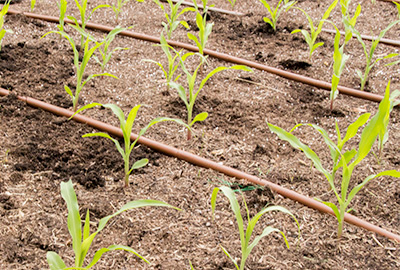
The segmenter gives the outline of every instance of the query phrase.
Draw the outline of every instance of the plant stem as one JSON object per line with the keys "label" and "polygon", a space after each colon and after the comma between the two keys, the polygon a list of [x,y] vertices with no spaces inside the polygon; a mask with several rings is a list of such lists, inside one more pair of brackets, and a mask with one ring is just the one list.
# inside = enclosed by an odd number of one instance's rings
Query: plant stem
{"label": "plant stem", "polygon": [[364,75],[364,76],[365,77],[361,78],[361,89],[359,90],[364,91],[365,85],[368,79],[368,75],[370,70],[370,65],[369,67],[370,60],[369,62],[368,60],[366,69]]}
{"label": "plant stem", "polygon": [[124,181],[125,179],[125,187],[126,189],[129,185],[129,174],[125,174]]}
{"label": "plant stem", "polygon": [[343,231],[344,216],[345,214],[344,201],[343,204],[340,205],[340,211],[339,209],[340,219],[337,221],[339,222],[338,229],[338,238],[340,239],[342,235]]}
{"label": "plant stem", "polygon": [[[187,122],[189,127],[192,121],[192,115],[193,105],[191,106],[189,106],[188,111],[188,120]],[[191,140],[191,131],[192,130],[188,129],[187,134],[187,140]]]}

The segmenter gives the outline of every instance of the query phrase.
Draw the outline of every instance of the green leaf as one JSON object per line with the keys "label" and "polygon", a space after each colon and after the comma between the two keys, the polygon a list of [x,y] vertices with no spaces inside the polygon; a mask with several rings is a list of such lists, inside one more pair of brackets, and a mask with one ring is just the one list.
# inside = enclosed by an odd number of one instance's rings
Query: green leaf
{"label": "green leaf", "polygon": [[309,158],[313,163],[316,169],[325,175],[329,182],[332,182],[331,177],[328,171],[324,169],[319,158],[314,151],[309,148],[309,147],[298,140],[298,138],[282,129],[269,123],[267,123],[270,130],[276,134],[277,134],[279,138],[288,142],[295,148],[300,150],[303,151],[307,158]]}
{"label": "green leaf", "polygon": [[141,105],[138,105],[131,109],[131,111],[129,113],[127,118],[126,123],[125,129],[124,136],[128,136],[130,137],[132,130],[133,125],[137,115],[137,113]]}
{"label": "green leaf", "polygon": [[74,96],[70,88],[66,85],[64,85],[64,88],[67,93],[72,97],[70,98],[74,98]]}
{"label": "green leaf", "polygon": [[89,104],[84,106],[77,110],[68,120],[72,119],[74,116],[87,109],[88,109],[98,106],[102,106],[102,104],[98,103],[91,103]]}
{"label": "green leaf", "polygon": [[316,199],[316,200],[321,202],[332,209],[336,218],[337,218],[338,222],[342,223],[342,222],[339,211],[336,205],[330,202],[326,202],[319,199]]}
{"label": "green leaf", "polygon": [[36,0],[31,0],[31,10],[32,12],[34,8],[36,3]]}
{"label": "green leaf", "polygon": [[109,73],[102,73],[100,74],[93,74],[89,75],[87,79],[82,83],[82,87],[89,81],[95,77],[101,76],[105,76],[112,77],[116,79],[120,79],[114,75],[113,75]]}
{"label": "green leaf", "polygon": [[195,99],[196,98],[198,94],[206,83],[212,76],[221,71],[229,69],[241,70],[249,72],[253,72],[254,71],[250,68],[246,66],[242,65],[233,65],[235,66],[227,67],[218,67],[213,70],[207,74],[207,76],[202,80],[198,89],[195,95]]}
{"label": "green leaf", "polygon": [[155,206],[162,207],[166,207],[181,211],[182,210],[169,204],[161,201],[155,200],[135,200],[137,201],[133,201],[129,202],[119,209],[118,211],[111,215],[105,217],[100,220],[99,223],[98,227],[97,232],[100,232],[105,226],[110,219],[128,210],[144,207],[150,206],[157,207]]}
{"label": "green leaf", "polygon": [[284,233],[278,229],[277,229],[270,226],[266,227],[260,235],[256,236],[253,242],[249,245],[245,255],[243,256],[246,260],[248,256],[253,248],[258,244],[261,239],[269,235],[270,233],[275,232],[279,232],[283,237],[287,248],[289,248],[289,244],[286,237]]}
{"label": "green leaf", "polygon": [[193,120],[189,125],[191,127],[194,123],[199,121],[203,121],[208,117],[208,113],[207,112],[204,112],[197,114],[195,118]]}
{"label": "green leaf", "polygon": [[187,22],[185,21],[180,21],[180,24],[184,26],[186,29],[190,29],[190,28]]}
{"label": "green leaf", "polygon": [[92,262],[85,268],[88,269],[94,266],[100,259],[103,254],[110,251],[119,250],[123,250],[131,253],[135,255],[147,263],[149,264],[151,263],[139,254],[133,249],[129,247],[121,245],[112,245],[107,248],[103,248],[97,251],[94,256]]}
{"label": "green leaf", "polygon": [[181,99],[185,104],[187,106],[189,106],[187,99],[186,92],[182,85],[179,84],[175,82],[171,82],[169,83],[170,87],[175,88],[178,92],[178,94]]}
{"label": "green leaf", "polygon": [[130,172],[135,169],[141,168],[147,165],[149,161],[148,159],[144,158],[143,159],[136,161],[132,166],[130,170]]}
{"label": "green leaf", "polygon": [[235,266],[237,270],[240,270],[238,265],[236,261],[237,260],[234,260],[227,250],[221,245],[220,246],[220,247],[227,257],[232,261]]}
{"label": "green leaf", "polygon": [[230,203],[231,208],[236,218],[236,219],[238,226],[239,231],[242,250],[242,252],[246,249],[245,243],[246,243],[245,239],[244,230],[243,219],[241,215],[239,204],[234,193],[231,188],[223,186],[219,188],[214,188],[212,193],[211,200],[211,205],[213,218],[215,217],[214,216],[217,195],[219,190],[221,190],[228,199]]}
{"label": "green leaf", "polygon": [[126,129],[125,128],[125,117],[124,113],[117,105],[113,104],[105,104],[101,106],[105,107],[103,108],[107,108],[111,109],[114,114],[118,117],[121,127],[122,130]]}
{"label": "green leaf", "polygon": [[[254,229],[259,219],[265,214],[272,211],[279,211],[289,215],[295,220],[300,231],[300,226],[297,220],[292,213],[285,208],[280,206],[271,206],[263,209],[254,216],[250,221],[247,227],[246,232],[246,238],[247,244],[251,238]],[[273,232],[277,232],[281,233],[283,237],[288,248],[289,248],[289,245],[285,236],[280,230],[279,230],[269,226],[264,229],[262,234],[257,236],[251,244],[247,247],[246,252],[244,257],[247,258],[247,256],[251,253],[252,249],[256,246],[261,239],[266,236]]]}
{"label": "green leaf", "polygon": [[87,209],[87,210],[84,226],[83,236],[83,240],[85,240],[90,234],[90,218],[89,209]]}
{"label": "green leaf", "polygon": [[50,252],[47,252],[46,256],[48,264],[49,264],[50,270],[61,270],[67,267],[61,258],[58,254],[52,251],[48,251]]}
{"label": "green leaf", "polygon": [[358,118],[354,123],[350,124],[348,128],[345,136],[341,144],[338,144],[339,149],[342,149],[343,145],[350,139],[354,137],[357,133],[359,128],[365,124],[368,120],[371,114],[370,113],[366,113],[362,115],[358,117]]}
{"label": "green leaf", "polygon": [[363,130],[359,144],[358,152],[351,166],[353,167],[363,160],[370,151],[373,144],[381,131],[384,127],[385,118],[389,117],[390,107],[390,82],[386,89],[385,95],[382,101],[380,102],[378,112],[374,115],[370,121]]}
{"label": "green leaf", "polygon": [[182,120],[173,118],[163,117],[158,117],[152,120],[152,121],[148,123],[148,125],[140,130],[138,138],[135,140],[137,141],[139,137],[143,135],[147,130],[149,128],[155,124],[162,122],[168,121],[172,121],[179,124],[180,125],[182,125],[190,130],[190,127],[185,123]]}
{"label": "green leaf", "polygon": [[400,178],[400,172],[396,170],[388,170],[379,173],[375,175],[371,175],[366,178],[362,183],[353,188],[349,194],[349,195],[346,202],[346,208],[357,193],[370,181],[375,178],[382,176],[391,176],[396,178]]}
{"label": "green leaf", "polygon": [[116,146],[117,149],[124,159],[125,159],[125,152],[122,148],[117,140],[113,138],[109,135],[105,133],[100,132],[98,133],[88,133],[83,135],[82,137],[84,138],[91,137],[96,137],[94,136],[106,138],[112,140]]}
{"label": "green leaf", "polygon": [[[338,163],[334,168],[333,170],[336,171],[340,168],[344,166],[345,163],[347,165],[354,157],[357,153],[358,152],[354,149],[353,149],[344,153],[342,157]],[[343,163],[344,161],[344,165]]]}
{"label": "green leaf", "polygon": [[67,204],[68,212],[68,229],[70,234],[72,238],[73,249],[75,254],[75,264],[79,266],[80,259],[82,234],[81,227],[81,220],[79,212],[79,208],[76,195],[73,188],[72,181],[70,180],[67,182],[61,182],[61,194],[63,198]]}

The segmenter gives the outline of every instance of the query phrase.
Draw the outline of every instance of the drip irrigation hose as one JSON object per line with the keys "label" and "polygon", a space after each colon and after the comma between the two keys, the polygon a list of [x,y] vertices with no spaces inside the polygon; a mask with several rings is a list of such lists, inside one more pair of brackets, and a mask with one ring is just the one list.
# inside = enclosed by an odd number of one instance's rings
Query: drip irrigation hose
{"label": "drip irrigation hose", "polygon": [[[400,47],[400,41],[398,40],[394,40],[383,38],[381,40],[380,38],[380,43],[382,43],[393,46]],[[361,35],[361,38],[365,40],[369,40],[370,41],[375,40],[379,37],[375,36],[365,35]],[[325,30],[324,28],[320,30],[327,33],[336,34],[336,30],[326,29]],[[345,32],[339,30],[340,34],[345,35]],[[351,36],[354,38],[358,37],[354,34]]]}
{"label": "drip irrigation hose", "polygon": [[378,1],[389,2],[395,2],[400,3],[400,0],[380,0]]}
{"label": "drip irrigation hose", "polygon": [[[208,7],[208,10],[211,11],[220,13],[225,14],[237,16],[244,16],[244,14],[239,12],[231,11],[218,8],[212,7]],[[180,4],[192,7],[196,7],[195,6],[193,2],[188,2],[184,1]],[[198,8],[203,9],[203,5],[202,4],[198,4]],[[176,4],[177,2],[178,4],[179,0],[172,0],[172,2]],[[167,0],[160,0],[163,2],[167,2]]]}
{"label": "drip irrigation hose", "polygon": [[[244,65],[261,70],[292,80],[330,91],[331,91],[331,83],[300,75],[262,64],[226,54],[207,49],[204,49],[204,53],[213,57],[232,63]],[[354,89],[342,86],[338,86],[338,91],[342,94],[376,102],[380,102],[383,98],[383,96]],[[22,14],[28,17],[45,21],[58,23],[59,19],[58,17],[22,12],[10,9],[8,11],[9,14]],[[130,31],[123,31],[118,34],[155,43],[160,43],[160,38],[144,34],[142,34]],[[172,46],[184,48],[190,51],[198,52],[200,50],[195,46],[180,42],[168,40],[168,44]],[[107,26],[88,22],[86,28],[108,32],[112,31],[115,28]],[[66,18],[64,22],[73,24],[74,22]]]}
{"label": "drip irrigation hose", "polygon": [[[209,168],[229,176],[239,179],[244,179],[255,184],[265,186],[285,197],[298,202],[304,205],[322,212],[335,216],[332,209],[320,202],[291,190],[255,176],[201,157],[196,155],[173,147],[141,136],[138,141],[139,143],[164,154],[175,157],[201,167]],[[344,220],[349,223],[394,240],[400,243],[400,235],[391,232],[356,217],[345,212]],[[57,115],[69,118],[73,115],[72,111],[46,103],[42,101],[28,97],[18,96],[18,99],[33,107],[39,108]],[[92,127],[108,133],[122,138],[123,136],[121,129],[97,120],[81,115],[77,115],[72,119],[78,122],[86,124]],[[0,88],[0,96],[7,96],[10,92],[7,90]],[[137,134],[131,134],[131,141],[137,140]]]}

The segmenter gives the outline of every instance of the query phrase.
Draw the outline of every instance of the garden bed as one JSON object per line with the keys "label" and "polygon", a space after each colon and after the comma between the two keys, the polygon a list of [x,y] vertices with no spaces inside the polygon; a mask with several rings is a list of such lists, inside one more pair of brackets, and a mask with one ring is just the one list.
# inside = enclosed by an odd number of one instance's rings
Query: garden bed
{"label": "garden bed", "polygon": [[[131,174],[131,187],[123,188],[123,161],[112,142],[101,138],[80,138],[94,129],[28,106],[16,99],[15,95],[29,96],[66,108],[73,106],[64,89],[64,84],[74,85],[73,53],[68,43],[54,34],[40,39],[43,34],[56,28],[55,24],[30,19],[20,15],[7,15],[5,25],[15,33],[7,34],[0,53],[0,87],[11,89],[12,95],[0,98],[0,246],[2,269],[46,269],[46,251],[56,251],[69,263],[73,263],[73,251],[67,227],[67,208],[60,194],[60,182],[70,179],[74,182],[82,214],[89,208],[93,223],[114,212],[129,200],[154,199],[165,201],[184,210],[151,208],[129,211],[114,219],[95,241],[94,250],[112,244],[129,245],[150,260],[150,266],[127,253],[117,252],[105,254],[95,269],[189,269],[189,259],[196,269],[234,269],[233,265],[220,248],[220,243],[235,257],[240,258],[240,243],[235,220],[225,196],[219,195],[215,222],[211,218],[210,196],[214,187],[231,182],[247,185],[245,181],[230,178],[139,146],[133,152],[132,159],[149,158],[149,165]],[[194,138],[186,141],[186,131],[174,124],[162,123],[151,128],[145,136],[258,176],[308,196],[336,202],[325,178],[313,168],[304,155],[270,133],[265,120],[288,130],[298,123],[316,123],[334,135],[335,118],[342,131],[363,112],[376,113],[377,103],[339,95],[332,112],[329,108],[329,92],[256,70],[252,72],[224,71],[214,76],[201,93],[195,107],[195,112],[209,111],[209,119],[194,125]],[[253,215],[268,204],[281,205],[290,210],[300,222],[301,234],[299,239],[296,226],[291,218],[280,214],[269,215],[259,221],[261,226],[272,225],[286,232],[291,247],[288,251],[278,233],[263,239],[247,260],[247,269],[397,269],[400,265],[400,246],[385,238],[347,224],[342,239],[336,237],[337,222],[334,217],[317,212],[266,190],[257,189],[244,192],[250,211]],[[247,14],[242,19],[212,12],[211,19],[215,24],[207,48],[330,82],[332,70],[333,35],[323,33],[320,38],[326,43],[315,52],[312,63],[308,58],[308,47],[300,35],[290,35],[291,31],[300,27],[307,28],[305,17],[299,11],[291,10],[279,19],[277,33],[273,32],[261,19],[267,14],[261,3],[253,1],[237,1],[236,10]],[[185,107],[173,89],[166,91],[162,74],[158,67],[141,59],[165,60],[160,48],[150,43],[119,36],[112,45],[130,49],[116,53],[106,70],[120,78],[94,78],[82,92],[80,105],[95,102],[118,104],[125,112],[142,103],[134,128],[136,132],[153,118],[163,116],[186,119]],[[400,184],[398,179],[386,177],[373,180],[353,199],[353,215],[400,234]],[[385,147],[381,165],[371,153],[354,175],[353,185],[372,173],[400,168],[400,112],[396,108],[391,115],[389,140]],[[122,26],[134,25],[133,31],[159,36],[164,18],[160,8],[152,2],[138,3],[131,1],[119,19]],[[392,3],[362,1],[363,10],[357,25],[361,33],[376,34],[398,15]],[[389,78],[393,89],[400,89],[399,66],[384,67],[384,63],[378,63],[371,73],[367,91],[383,95]],[[339,84],[354,88],[360,87],[354,68],[364,69],[364,55],[358,42],[354,39],[347,48],[351,58]],[[303,128],[296,133],[326,161],[330,153],[318,135],[310,129]],[[322,1],[301,1],[297,4],[318,20],[327,7]],[[117,126],[117,118],[108,110],[95,109],[84,114]],[[93,14],[92,22],[115,26],[112,10],[101,10]],[[56,3],[39,1],[34,11],[41,14],[58,16]],[[218,66],[232,65],[210,57],[205,73]],[[174,39],[189,43],[184,29],[180,28],[174,33]],[[379,45],[376,55],[400,50],[393,47]],[[400,25],[387,33],[387,38],[400,39]],[[24,1],[11,7],[28,12],[29,2]],[[209,1],[219,7],[229,9],[228,1]],[[340,18],[340,12],[337,6],[331,17],[336,23]],[[87,73],[99,72],[99,68],[92,63]],[[69,13],[78,14],[73,4],[69,2]],[[194,24],[192,14],[186,14],[185,18]],[[91,8],[101,2],[96,0],[89,3]],[[104,33],[91,32],[100,38]]]}

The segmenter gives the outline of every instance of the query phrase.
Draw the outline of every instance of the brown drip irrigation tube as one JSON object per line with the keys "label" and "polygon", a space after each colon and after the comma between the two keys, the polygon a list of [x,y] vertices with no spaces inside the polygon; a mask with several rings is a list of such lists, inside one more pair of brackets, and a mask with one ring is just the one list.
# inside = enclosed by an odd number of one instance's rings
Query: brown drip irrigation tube
{"label": "brown drip irrigation tube", "polygon": [[[330,91],[331,89],[331,83],[319,80],[289,72],[276,68],[254,62],[237,57],[207,49],[204,49],[204,53],[213,57],[233,63],[244,65],[261,70],[292,80]],[[342,86],[338,86],[339,93],[376,102],[380,102],[383,98],[383,96]],[[22,14],[28,17],[45,21],[58,23],[59,19],[58,17],[43,15],[32,13],[27,13],[9,9],[8,14]],[[121,31],[120,35],[126,36],[151,42],[156,43],[160,43],[160,38],[130,31]],[[180,47],[191,51],[198,52],[198,48],[192,45],[180,42],[168,40],[168,43],[172,46]],[[113,30],[114,28],[107,26],[88,22],[86,25],[87,28],[109,32]],[[75,23],[67,19],[66,18],[65,23]]]}
{"label": "brown drip irrigation tube", "polygon": [[[298,202],[304,205],[317,210],[334,216],[332,209],[320,202],[291,190],[280,186],[271,182],[218,163],[196,155],[150,139],[141,136],[137,142],[164,154],[175,157],[201,167],[209,168],[235,178],[247,180],[255,184],[266,186],[272,190],[285,197]],[[400,235],[393,233],[356,217],[345,212],[344,220],[349,223],[394,240],[400,243]],[[31,106],[39,108],[57,115],[69,118],[73,115],[72,111],[56,106],[44,102],[36,99],[22,96],[16,97],[22,101]],[[86,124],[92,127],[106,132],[113,136],[123,137],[121,129],[111,125],[90,118],[82,115],[77,115],[72,119],[78,122]],[[10,92],[7,90],[0,88],[0,96],[7,96]],[[136,140],[137,134],[131,134],[131,140]]]}
{"label": "brown drip irrigation tube", "polygon": [[[225,14],[237,16],[244,16],[244,14],[239,12],[231,11],[218,8],[212,7],[208,7],[208,10],[211,11],[220,13]],[[183,5],[189,6],[191,7],[195,7],[194,3],[192,2],[187,2],[183,1],[182,4]],[[203,5],[199,4],[198,3],[198,8],[203,9]],[[172,0],[172,2],[176,4],[177,3],[180,1],[176,0]],[[163,2],[167,2],[167,0],[160,0]]]}
{"label": "brown drip irrigation tube", "polygon": [[[400,41],[398,40],[394,40],[383,38],[381,40],[380,38],[380,43],[382,43],[393,46],[400,47]],[[365,35],[361,35],[361,38],[365,40],[369,40],[370,41],[375,40],[379,37],[375,36]],[[336,30],[326,29],[323,28],[322,31],[327,33],[336,34]],[[339,30],[340,34],[345,35],[345,32]],[[356,38],[356,36],[354,33],[351,37]]]}

